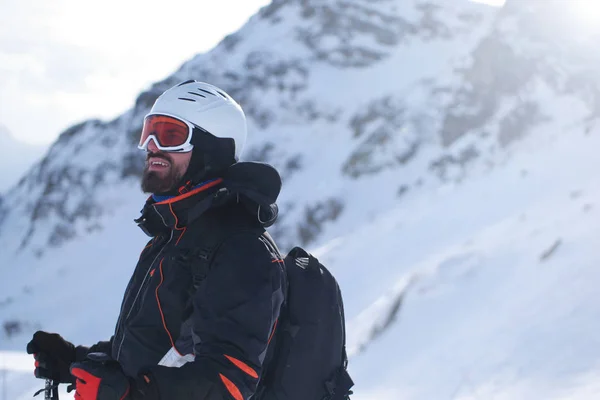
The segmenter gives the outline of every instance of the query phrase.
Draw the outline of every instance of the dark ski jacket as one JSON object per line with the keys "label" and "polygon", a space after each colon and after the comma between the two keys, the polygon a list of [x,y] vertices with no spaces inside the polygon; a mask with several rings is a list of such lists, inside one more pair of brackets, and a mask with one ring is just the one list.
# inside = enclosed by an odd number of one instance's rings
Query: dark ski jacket
{"label": "dark ski jacket", "polygon": [[[274,330],[284,296],[285,277],[280,252],[264,228],[278,217],[275,202],[282,183],[276,169],[261,163],[237,163],[226,170],[222,177],[173,198],[159,202],[149,199],[138,222],[144,231],[153,237],[143,250],[125,293],[114,335],[109,342],[101,342],[86,351],[104,351],[118,361],[127,375],[134,377],[141,373],[148,374],[157,386],[162,400],[198,400],[247,399],[254,393],[260,376],[267,347]],[[190,266],[190,253],[202,247],[197,232],[228,224],[242,231],[224,240],[216,252],[206,277],[195,288]]]}

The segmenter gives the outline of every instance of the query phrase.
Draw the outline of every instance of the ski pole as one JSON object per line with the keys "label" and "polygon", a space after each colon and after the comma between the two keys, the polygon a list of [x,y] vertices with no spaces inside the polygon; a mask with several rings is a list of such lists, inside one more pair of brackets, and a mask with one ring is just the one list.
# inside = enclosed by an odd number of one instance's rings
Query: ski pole
{"label": "ski pole", "polygon": [[54,400],[52,397],[52,380],[50,379],[46,379],[45,382],[45,400]]}
{"label": "ski pole", "polygon": [[34,397],[38,395],[42,392],[44,392],[44,400],[59,400],[58,391],[58,384],[54,383],[51,379],[46,379],[45,382],[45,388],[41,389],[34,394]]}

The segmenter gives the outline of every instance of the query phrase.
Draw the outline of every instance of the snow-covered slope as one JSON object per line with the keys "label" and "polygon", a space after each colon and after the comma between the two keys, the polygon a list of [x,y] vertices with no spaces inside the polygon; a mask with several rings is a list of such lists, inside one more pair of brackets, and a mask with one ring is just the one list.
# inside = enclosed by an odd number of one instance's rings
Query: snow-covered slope
{"label": "snow-covered slope", "polygon": [[[65,132],[0,209],[0,268],[5,279],[0,282],[0,350],[21,350],[35,328],[57,331],[77,343],[90,343],[111,335],[123,290],[146,237],[131,223],[145,199],[137,188],[143,159],[134,146],[143,115],[160,92],[178,81],[194,78],[217,83],[240,99],[250,118],[250,143],[246,158],[273,162],[283,174],[282,219],[271,231],[284,248],[299,242],[311,248],[338,275],[347,305],[351,370],[357,383],[355,399],[597,399],[600,353],[597,336],[600,305],[595,294],[598,256],[600,182],[596,174],[600,167],[599,59],[586,43],[590,36],[562,14],[561,1],[509,0],[502,11],[464,1],[330,0],[274,0],[239,32],[225,39],[218,47],[187,62],[170,77],[140,94],[134,107],[112,122],[88,121]],[[10,399],[27,398],[36,381],[16,370],[8,374]]]}
{"label": "snow-covered slope", "polygon": [[[10,254],[26,250],[40,255],[80,235],[105,226],[104,218],[123,197],[111,198],[106,189],[124,182],[136,182],[141,172],[143,157],[136,147],[142,119],[154,100],[163,90],[180,81],[192,78],[209,81],[223,87],[241,102],[250,119],[250,136],[246,158],[272,162],[282,171],[287,189],[282,199],[282,219],[278,232],[287,244],[298,242],[314,243],[326,223],[317,222],[317,226],[300,226],[296,223],[307,214],[324,214],[325,218],[334,219],[348,190],[361,190],[359,182],[380,170],[397,172],[416,153],[411,149],[426,143],[437,144],[439,119],[442,96],[432,93],[456,82],[460,75],[452,66],[469,58],[487,28],[491,11],[486,7],[463,1],[439,1],[444,7],[413,2],[352,0],[348,2],[277,0],[254,17],[237,33],[228,37],[213,51],[190,60],[171,76],[138,96],[134,107],[112,122],[88,121],[65,131],[11,199],[10,210],[0,230],[0,238]],[[399,176],[381,198],[388,205],[394,204],[397,186],[409,183]],[[321,183],[316,194],[303,189],[309,177]],[[361,218],[354,220],[357,227],[365,220]]]}
{"label": "snow-covered slope", "polygon": [[6,192],[11,186],[15,185],[18,181],[36,161],[40,160],[47,146],[41,146],[32,145],[19,141],[13,137],[6,127],[0,124],[0,147],[3,151],[3,155],[0,161],[0,193]]}

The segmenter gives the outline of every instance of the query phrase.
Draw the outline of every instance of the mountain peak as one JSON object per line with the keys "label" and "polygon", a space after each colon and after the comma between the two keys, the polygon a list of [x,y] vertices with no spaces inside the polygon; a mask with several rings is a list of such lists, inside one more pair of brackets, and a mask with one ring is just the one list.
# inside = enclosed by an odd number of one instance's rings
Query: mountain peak
{"label": "mountain peak", "polygon": [[[35,243],[35,248],[42,252],[101,225],[107,202],[102,200],[103,189],[139,179],[144,166],[143,155],[135,147],[144,117],[156,98],[171,85],[190,79],[204,80],[223,88],[243,106],[250,127],[246,157],[274,164],[284,176],[286,183],[294,186],[295,176],[312,173],[325,162],[323,179],[340,180],[351,187],[355,180],[395,170],[401,177],[413,161],[417,160],[428,146],[442,145],[434,159],[419,162],[430,167],[418,173],[447,179],[473,161],[484,157],[497,146],[504,148],[550,117],[551,113],[540,106],[536,93],[522,90],[539,78],[551,87],[554,72],[544,65],[544,53],[534,45],[536,37],[531,35],[531,51],[519,52],[519,38],[506,33],[516,17],[511,13],[469,2],[438,0],[400,2],[396,0],[275,0],[237,32],[222,41],[214,50],[191,59],[170,76],[139,95],[133,108],[111,122],[92,120],[71,127],[60,136],[41,165],[27,176],[25,186],[7,201],[15,202],[10,212],[27,220],[11,233],[22,240],[17,248],[23,249]],[[320,204],[306,204],[309,210],[319,210],[341,202],[333,188]],[[321,228],[302,229],[291,224],[285,228],[291,244],[308,229],[317,237]],[[301,218],[303,207],[291,207],[310,199],[288,198],[294,218]],[[330,149],[329,141],[336,139],[338,145]]]}

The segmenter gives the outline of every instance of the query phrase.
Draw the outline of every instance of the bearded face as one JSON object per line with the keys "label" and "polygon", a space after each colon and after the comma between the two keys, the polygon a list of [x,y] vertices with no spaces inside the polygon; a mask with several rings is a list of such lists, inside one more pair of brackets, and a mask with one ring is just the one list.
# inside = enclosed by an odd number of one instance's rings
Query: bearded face
{"label": "bearded face", "polygon": [[191,157],[192,152],[180,153],[162,152],[151,141],[148,147],[148,151],[145,168],[142,176],[141,187],[144,193],[164,193],[176,188],[187,170]]}

